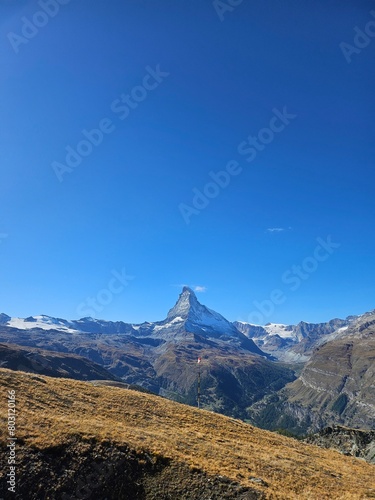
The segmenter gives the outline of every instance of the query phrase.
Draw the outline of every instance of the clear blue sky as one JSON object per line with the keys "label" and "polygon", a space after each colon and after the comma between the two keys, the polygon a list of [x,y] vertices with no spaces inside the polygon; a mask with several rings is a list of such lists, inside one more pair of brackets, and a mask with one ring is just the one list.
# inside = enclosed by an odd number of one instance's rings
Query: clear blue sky
{"label": "clear blue sky", "polygon": [[[261,319],[265,322],[321,321],[375,309],[374,162],[375,157],[374,122],[375,37],[357,42],[364,47],[351,54],[349,63],[340,46],[342,42],[353,44],[356,26],[362,30],[372,19],[373,2],[364,0],[246,1],[219,16],[212,1],[196,0],[71,0],[54,16],[35,14],[42,9],[36,1],[0,1],[0,115],[0,189],[0,310],[15,317],[42,314],[71,318],[79,317],[89,297],[100,300],[95,317],[133,322],[162,320],[177,298],[182,283],[207,289],[197,298],[231,320],[246,320],[275,289],[281,290],[283,300]],[[82,131],[95,129],[103,119],[110,130],[73,171],[63,173],[61,183],[52,167],[53,161],[64,165],[67,145],[75,149],[84,138]],[[212,180],[209,173],[225,170],[229,161],[238,166],[227,187],[215,188],[207,207],[183,219],[181,204],[192,207],[194,187],[202,192]],[[317,238],[328,238],[341,245],[314,266]],[[246,161],[254,153],[241,154],[248,137],[260,134],[267,144],[259,143],[254,160]],[[303,263],[312,270],[297,284],[292,285],[293,267]],[[285,126],[273,113],[284,108],[295,117]],[[115,281],[113,270],[121,273],[124,267],[128,276],[126,287]],[[134,95],[128,109],[119,110],[121,96]],[[25,18],[45,26],[25,29]],[[272,122],[279,130],[272,135],[265,130]],[[144,78],[159,67],[162,76]],[[32,38],[21,38],[22,30]]]}

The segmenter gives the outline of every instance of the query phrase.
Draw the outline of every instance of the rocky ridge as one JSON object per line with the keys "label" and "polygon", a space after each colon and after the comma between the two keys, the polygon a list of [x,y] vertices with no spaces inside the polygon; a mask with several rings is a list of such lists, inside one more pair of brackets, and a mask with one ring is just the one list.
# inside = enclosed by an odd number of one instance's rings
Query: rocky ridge
{"label": "rocky ridge", "polygon": [[305,441],[309,443],[317,445],[326,448],[334,449],[345,455],[361,458],[370,463],[375,464],[375,431],[367,431],[359,429],[353,429],[336,425],[324,429],[318,433],[308,437]]}
{"label": "rocky ridge", "polygon": [[375,422],[375,388],[374,384],[375,364],[375,313],[368,313],[353,322],[347,329],[335,332],[333,339],[317,347],[298,378],[279,391],[255,403],[248,410],[252,422],[270,429],[285,428],[297,434],[315,433],[325,427],[337,424],[353,428],[372,430]]}

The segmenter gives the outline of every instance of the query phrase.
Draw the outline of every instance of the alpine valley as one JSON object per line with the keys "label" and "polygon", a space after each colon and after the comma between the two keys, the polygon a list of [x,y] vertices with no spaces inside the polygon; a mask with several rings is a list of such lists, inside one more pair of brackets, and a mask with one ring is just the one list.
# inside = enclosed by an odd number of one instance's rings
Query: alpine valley
{"label": "alpine valley", "polygon": [[298,434],[318,431],[329,425],[340,425],[371,430],[375,417],[375,311],[364,314],[317,324],[301,322],[296,325],[271,324],[259,326],[241,322],[231,323],[218,313],[199,303],[191,288],[184,287],[177,301],[163,321],[134,324],[85,318],[70,321],[46,316],[35,316],[22,319],[0,314],[0,367],[50,376],[96,381],[102,383],[136,386],[169,399],[196,406],[198,369],[200,374],[201,406],[206,409],[240,419],[270,430],[283,429]]}

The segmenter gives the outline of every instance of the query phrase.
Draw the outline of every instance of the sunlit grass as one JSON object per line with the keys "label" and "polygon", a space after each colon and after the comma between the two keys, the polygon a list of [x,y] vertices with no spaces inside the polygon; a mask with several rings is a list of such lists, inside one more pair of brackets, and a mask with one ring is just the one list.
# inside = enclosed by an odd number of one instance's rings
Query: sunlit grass
{"label": "sunlit grass", "polygon": [[[256,428],[237,420],[170,401],[156,396],[114,387],[96,387],[86,382],[29,375],[2,369],[0,373],[0,383],[6,407],[6,390],[15,388],[17,396],[17,437],[25,442],[24,446],[34,446],[42,449],[68,442],[74,437],[127,444],[138,451],[144,450],[198,467],[210,474],[221,474],[248,486],[255,487],[249,477],[257,477],[268,483],[268,487],[256,486],[263,489],[269,498],[298,499],[349,499],[372,498],[375,493],[375,467],[360,460],[343,456],[336,452],[322,449],[290,438]],[[5,411],[1,417],[2,441],[6,438]]]}

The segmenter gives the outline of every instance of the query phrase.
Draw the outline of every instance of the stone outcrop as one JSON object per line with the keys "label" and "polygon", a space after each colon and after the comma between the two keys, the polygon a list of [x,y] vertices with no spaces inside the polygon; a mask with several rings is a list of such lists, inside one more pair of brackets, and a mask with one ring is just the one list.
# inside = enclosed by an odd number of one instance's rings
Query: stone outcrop
{"label": "stone outcrop", "polygon": [[375,431],[368,431],[357,429],[353,429],[340,426],[332,426],[324,429],[318,433],[308,437],[305,441],[322,447],[334,449],[346,455],[361,458],[371,463],[375,464]]}

